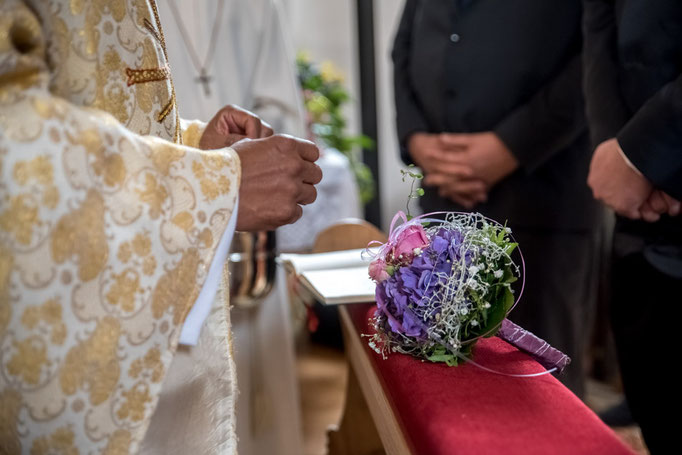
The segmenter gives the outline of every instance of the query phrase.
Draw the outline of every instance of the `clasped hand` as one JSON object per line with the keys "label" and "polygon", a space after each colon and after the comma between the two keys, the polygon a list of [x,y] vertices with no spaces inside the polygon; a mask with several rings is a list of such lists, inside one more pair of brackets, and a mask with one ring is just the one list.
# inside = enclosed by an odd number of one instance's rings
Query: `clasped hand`
{"label": "clasped hand", "polygon": [[440,196],[451,200],[467,209],[471,209],[478,204],[487,200],[488,191],[502,179],[513,172],[519,166],[518,161],[496,134],[490,132],[464,134],[448,133],[437,134],[415,133],[409,139],[408,148],[412,159],[426,174],[424,185],[437,187]]}
{"label": "clasped hand", "polygon": [[254,114],[235,106],[227,106],[219,111],[208,124],[199,143],[201,149],[208,150],[229,147],[233,148],[239,156],[241,164],[241,182],[239,194],[240,201],[237,222],[237,231],[273,230],[282,225],[292,223],[302,216],[302,206],[314,202],[317,196],[315,186],[322,180],[322,170],[314,163],[319,157],[319,150],[312,142],[285,135],[274,135],[271,127]]}
{"label": "clasped hand", "polygon": [[627,161],[616,139],[612,138],[600,144],[596,149],[591,162],[588,180],[588,184],[592,190],[595,198],[602,201],[620,215],[633,219],[642,219],[649,222],[659,221],[661,215],[666,213],[672,216],[680,215],[680,202],[659,189],[654,188],[652,184]]}

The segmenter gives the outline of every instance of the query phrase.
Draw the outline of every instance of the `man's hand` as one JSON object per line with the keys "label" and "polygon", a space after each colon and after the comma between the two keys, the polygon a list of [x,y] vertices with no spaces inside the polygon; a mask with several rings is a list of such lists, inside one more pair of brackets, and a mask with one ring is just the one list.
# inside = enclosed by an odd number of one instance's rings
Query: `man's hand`
{"label": "man's hand", "polygon": [[446,133],[441,135],[441,141],[450,150],[460,152],[455,154],[456,162],[473,170],[471,176],[483,181],[487,186],[488,190],[518,168],[519,164],[516,158],[495,133],[491,132],[463,134]]}
{"label": "man's hand", "polygon": [[424,184],[428,186],[434,186],[438,187],[439,196],[449,199],[467,209],[472,209],[478,204],[487,201],[487,190],[485,182],[479,179],[471,178],[465,178],[435,173],[437,174],[428,174],[424,179]]}
{"label": "man's hand", "polygon": [[311,142],[284,135],[276,135],[264,139],[240,141],[232,146],[240,157],[242,170],[239,209],[237,221],[237,231],[273,230],[282,225],[293,223],[301,217],[302,213],[301,205],[309,204],[315,201],[317,194],[314,185],[322,180],[322,170],[314,163],[319,157],[319,149]]}
{"label": "man's hand", "polygon": [[450,199],[466,208],[472,208],[477,203],[485,200],[486,196],[485,186],[469,178],[473,173],[471,166],[465,163],[459,155],[463,151],[452,147],[443,141],[443,134],[413,133],[408,142],[409,152],[414,162],[427,174],[423,184],[431,186],[439,186],[439,196]]}
{"label": "man's hand", "polygon": [[[642,175],[629,166],[621,152],[617,139],[613,138],[602,142],[596,149],[592,158],[587,182],[591,189],[595,198],[602,201],[620,215],[633,219],[640,219],[643,215],[639,209],[646,209],[644,205],[653,193],[653,188],[650,182]],[[653,202],[658,206],[658,202]]]}
{"label": "man's hand", "polygon": [[650,195],[646,202],[640,207],[640,213],[643,220],[650,222],[655,222],[660,219],[660,215],[666,213],[671,216],[679,216],[681,209],[681,203],[667,194],[659,190],[654,190]]}
{"label": "man's hand", "polygon": [[273,131],[269,124],[263,121],[256,115],[239,107],[232,105],[228,105],[220,110],[212,119],[208,124],[200,140],[199,147],[204,150],[209,150],[227,147],[245,138],[256,139],[268,137],[273,135]]}
{"label": "man's hand", "polygon": [[454,150],[442,141],[444,135],[438,134],[415,133],[410,136],[408,143],[408,150],[415,164],[421,168],[426,174],[433,173],[437,173],[450,176],[469,177],[472,175],[472,169],[460,159],[456,155],[457,150]]}
{"label": "man's hand", "polygon": [[[489,189],[515,170],[519,165],[517,160],[502,141],[492,132],[465,134],[445,133],[422,139],[419,139],[426,144],[420,148],[424,151],[420,159],[436,156],[439,162],[432,158],[433,167],[430,173],[427,167],[427,176],[424,181],[425,185],[439,186],[439,195],[450,199],[468,209],[486,200]],[[447,166],[460,172],[443,172],[443,162],[447,162]],[[411,149],[411,153],[415,162],[419,163]]]}

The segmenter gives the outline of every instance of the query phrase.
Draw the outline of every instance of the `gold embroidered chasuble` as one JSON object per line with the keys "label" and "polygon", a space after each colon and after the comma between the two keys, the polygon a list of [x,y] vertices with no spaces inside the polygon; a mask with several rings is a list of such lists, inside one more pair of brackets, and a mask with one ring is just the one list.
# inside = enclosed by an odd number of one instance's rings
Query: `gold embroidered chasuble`
{"label": "gold embroidered chasuble", "polygon": [[0,453],[135,454],[149,424],[186,315],[200,292],[217,246],[231,216],[239,186],[239,159],[231,149],[207,152],[196,149],[202,130],[198,123],[181,127],[156,7],[146,0],[0,0]]}

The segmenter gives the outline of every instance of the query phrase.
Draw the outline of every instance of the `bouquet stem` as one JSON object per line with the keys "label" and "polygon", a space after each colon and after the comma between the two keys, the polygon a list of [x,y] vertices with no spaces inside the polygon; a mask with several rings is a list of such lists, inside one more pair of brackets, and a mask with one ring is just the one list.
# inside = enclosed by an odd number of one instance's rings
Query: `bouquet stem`
{"label": "bouquet stem", "polygon": [[517,325],[508,319],[504,319],[498,332],[497,336],[522,351],[528,354],[535,360],[548,370],[554,368],[560,373],[571,361],[570,357],[558,350],[552,347],[549,343]]}

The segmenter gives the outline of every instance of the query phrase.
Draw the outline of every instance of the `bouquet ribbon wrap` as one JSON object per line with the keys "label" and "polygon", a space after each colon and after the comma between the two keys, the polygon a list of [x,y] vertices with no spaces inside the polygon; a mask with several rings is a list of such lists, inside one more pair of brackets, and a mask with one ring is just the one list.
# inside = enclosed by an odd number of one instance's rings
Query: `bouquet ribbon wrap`
{"label": "bouquet ribbon wrap", "polygon": [[552,347],[549,343],[530,332],[517,325],[508,319],[504,319],[497,334],[497,336],[518,349],[528,354],[535,360],[548,370],[554,370],[560,373],[571,361],[570,357],[558,350]]}

